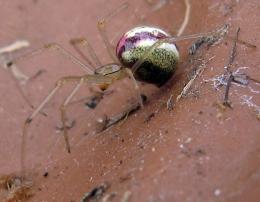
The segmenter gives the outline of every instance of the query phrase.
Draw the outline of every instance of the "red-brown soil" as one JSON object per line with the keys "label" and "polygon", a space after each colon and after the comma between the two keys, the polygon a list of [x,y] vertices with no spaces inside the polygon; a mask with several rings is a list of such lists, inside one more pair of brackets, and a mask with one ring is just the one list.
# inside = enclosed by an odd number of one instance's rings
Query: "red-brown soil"
{"label": "red-brown soil", "polygon": [[[221,43],[208,49],[202,48],[199,54],[206,60],[213,57],[206,65],[206,69],[193,85],[192,93],[178,102],[171,111],[167,110],[166,103],[172,93],[175,99],[187,81],[187,75],[194,68],[194,64],[188,63],[187,49],[190,41],[179,43],[184,63],[179,66],[185,70],[161,88],[141,85],[142,92],[148,96],[144,109],[139,110],[122,122],[99,134],[94,133],[97,121],[107,115],[116,114],[125,109],[131,101],[135,99],[135,93],[132,83],[127,79],[118,82],[109,88],[113,92],[105,96],[96,110],[86,109],[83,101],[68,109],[69,121],[76,120],[75,126],[69,132],[72,154],[66,152],[62,132],[55,128],[60,125],[59,106],[71,89],[70,84],[50,102],[44,111],[48,116],[39,115],[30,126],[25,162],[27,179],[33,183],[31,190],[33,196],[27,201],[58,201],[65,202],[80,201],[84,194],[106,182],[109,186],[104,195],[115,193],[114,198],[106,201],[144,201],[148,202],[163,201],[223,201],[227,202],[234,201],[260,201],[260,131],[259,116],[260,104],[259,85],[250,81],[248,86],[231,85],[229,97],[233,108],[222,108],[225,86],[214,88],[212,79],[224,73],[233,44],[231,40],[224,39]],[[25,0],[0,1],[0,47],[4,46],[18,39],[27,39],[31,45],[28,49],[19,51],[17,55],[36,48],[50,42],[57,42],[76,55],[76,53],[68,43],[71,38],[87,36],[104,64],[110,61],[96,27],[97,20],[119,6],[123,2],[119,0],[75,1],[66,0],[60,1]],[[232,25],[228,36],[234,36],[237,28],[241,28],[239,38],[254,44],[259,47],[254,50],[238,43],[234,71],[239,67],[249,67],[242,71],[252,78],[260,79],[259,63],[260,31],[260,21],[259,14],[260,2],[256,0],[241,1],[229,0],[218,1],[212,0],[192,1],[190,21],[184,35],[210,31],[221,26],[226,22]],[[21,134],[23,122],[32,111],[20,94],[10,73],[6,69],[0,68],[0,122],[1,127],[0,156],[0,175],[5,176],[13,173],[19,175],[20,169]],[[108,23],[109,36],[115,44],[122,33],[131,27],[144,23],[157,25],[169,31],[177,30],[183,18],[184,6],[182,0],[174,0],[159,10],[152,13],[151,6],[144,1],[130,1],[130,8],[119,14]],[[78,75],[83,73],[80,69],[58,55],[50,52],[17,64],[25,74],[32,76],[39,70],[45,70],[41,76],[22,85],[22,89],[34,105],[38,105],[59,77],[66,75]],[[77,98],[90,95],[88,87],[83,87]],[[1,201],[5,200],[7,192],[1,188],[0,195]],[[246,104],[244,98],[248,98]]]}

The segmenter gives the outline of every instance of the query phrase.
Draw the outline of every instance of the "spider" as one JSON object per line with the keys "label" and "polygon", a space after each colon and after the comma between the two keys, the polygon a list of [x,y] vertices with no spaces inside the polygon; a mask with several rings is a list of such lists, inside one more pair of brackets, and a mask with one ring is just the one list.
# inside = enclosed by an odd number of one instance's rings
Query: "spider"
{"label": "spider", "polygon": [[66,109],[74,96],[83,84],[88,83],[98,84],[101,90],[106,90],[114,81],[122,79],[129,76],[135,87],[139,104],[142,109],[143,101],[137,81],[141,81],[153,84],[159,87],[163,85],[173,76],[176,71],[180,57],[178,49],[175,42],[183,40],[212,36],[222,33],[217,31],[196,34],[185,36],[180,36],[187,25],[190,11],[190,5],[189,0],[184,0],[186,7],[185,17],[176,37],[172,36],[165,31],[157,27],[147,26],[142,26],[136,27],[130,30],[123,35],[118,42],[115,53],[109,40],[106,33],[106,22],[115,15],[128,7],[127,3],[124,4],[98,22],[97,26],[108,53],[113,61],[112,63],[102,65],[92,47],[85,38],[73,39],[69,42],[77,49],[78,45],[84,45],[88,48],[89,54],[98,67],[94,72],[90,67],[71,54],[60,45],[56,43],[48,44],[41,48],[33,51],[10,62],[9,65],[10,66],[18,61],[41,53],[46,50],[53,50],[58,52],[69,59],[83,69],[87,73],[81,76],[66,76],[59,79],[51,91],[26,119],[23,126],[22,135],[22,145],[21,158],[22,174],[24,171],[25,153],[27,134],[27,130],[34,119],[61,87],[68,83],[76,83],[75,87],[65,99],[60,108],[60,114],[63,127],[63,134],[67,150],[70,154],[71,150],[68,138],[68,130],[66,126]]}

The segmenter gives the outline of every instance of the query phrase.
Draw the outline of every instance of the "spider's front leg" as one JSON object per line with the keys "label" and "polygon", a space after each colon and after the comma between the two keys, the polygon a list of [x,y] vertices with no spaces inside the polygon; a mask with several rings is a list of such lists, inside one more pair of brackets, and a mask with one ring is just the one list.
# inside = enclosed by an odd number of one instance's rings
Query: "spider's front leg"
{"label": "spider's front leg", "polygon": [[106,48],[109,55],[113,61],[113,62],[117,63],[118,61],[118,59],[115,54],[114,51],[113,47],[109,40],[107,35],[106,24],[111,18],[115,16],[119,13],[128,8],[129,4],[127,3],[125,3],[104,17],[100,20],[98,21],[97,26],[99,32],[101,36]]}
{"label": "spider's front leg", "polygon": [[[73,47],[83,59],[87,62],[92,66],[94,67],[97,66],[102,66],[102,64],[96,53],[94,49],[87,39],[84,37],[80,37],[82,38],[74,38],[70,40],[70,43]],[[81,51],[80,46],[84,46],[87,47],[87,50],[91,58],[94,62],[96,64],[93,64],[91,60]]]}

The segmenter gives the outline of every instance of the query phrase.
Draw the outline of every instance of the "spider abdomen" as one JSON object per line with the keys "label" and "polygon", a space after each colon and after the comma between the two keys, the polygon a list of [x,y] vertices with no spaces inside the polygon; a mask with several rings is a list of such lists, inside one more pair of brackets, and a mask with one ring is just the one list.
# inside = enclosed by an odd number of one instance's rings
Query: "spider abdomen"
{"label": "spider abdomen", "polygon": [[[157,85],[157,86],[161,86],[171,78],[175,71],[179,60],[179,53],[175,44],[166,42],[160,45],[151,52],[144,61],[138,69],[134,72],[136,79]],[[171,36],[159,28],[143,26],[134,28],[129,31],[122,36],[117,45],[116,52],[118,58],[123,65],[129,68],[131,68],[138,59],[145,53],[149,50],[149,48],[159,40],[166,38]]]}

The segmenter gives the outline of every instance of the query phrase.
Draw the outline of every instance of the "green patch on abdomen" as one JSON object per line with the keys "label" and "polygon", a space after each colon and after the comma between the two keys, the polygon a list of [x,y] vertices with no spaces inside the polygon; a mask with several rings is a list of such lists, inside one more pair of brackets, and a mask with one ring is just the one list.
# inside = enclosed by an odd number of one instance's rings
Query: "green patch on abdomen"
{"label": "green patch on abdomen", "polygon": [[[173,51],[166,50],[161,48],[157,48],[146,58],[145,59],[143,63],[138,69],[135,73],[136,79],[139,80],[154,84],[158,86],[160,86],[167,82],[172,76],[177,68],[177,64],[179,59],[175,52]],[[125,54],[124,61],[125,62],[129,64],[133,64],[150,48],[139,48],[141,47],[134,49]]]}

